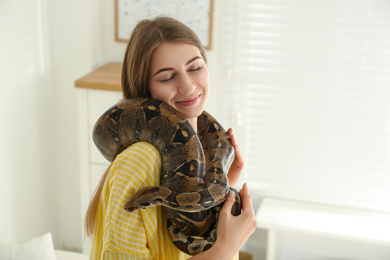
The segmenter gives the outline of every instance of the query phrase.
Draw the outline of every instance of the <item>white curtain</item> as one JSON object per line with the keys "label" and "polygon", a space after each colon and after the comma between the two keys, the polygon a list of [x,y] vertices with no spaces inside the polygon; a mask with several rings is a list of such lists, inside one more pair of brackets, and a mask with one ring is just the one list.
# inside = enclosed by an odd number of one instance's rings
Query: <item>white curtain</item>
{"label": "white curtain", "polygon": [[221,121],[234,127],[246,160],[246,169],[243,179],[264,196],[303,200],[385,211],[390,211],[390,0],[223,0],[216,5],[219,19],[216,23],[218,32],[219,75],[218,92],[221,97],[218,104]]}

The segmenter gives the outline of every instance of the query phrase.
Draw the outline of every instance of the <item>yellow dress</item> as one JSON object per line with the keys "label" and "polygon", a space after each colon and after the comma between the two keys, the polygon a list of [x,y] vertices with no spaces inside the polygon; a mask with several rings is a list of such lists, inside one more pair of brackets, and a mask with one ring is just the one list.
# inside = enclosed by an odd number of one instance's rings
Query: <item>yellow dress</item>
{"label": "yellow dress", "polygon": [[[147,208],[130,213],[124,210],[124,206],[135,193],[143,187],[159,185],[159,179],[161,167],[161,158],[157,149],[151,144],[144,142],[139,142],[134,144],[118,155],[111,167],[103,188],[99,203],[94,230],[90,259],[138,259],[183,260],[192,257],[176,248],[169,238],[167,230],[167,220],[164,213],[162,214],[161,206]],[[238,260],[238,254],[233,258]]]}

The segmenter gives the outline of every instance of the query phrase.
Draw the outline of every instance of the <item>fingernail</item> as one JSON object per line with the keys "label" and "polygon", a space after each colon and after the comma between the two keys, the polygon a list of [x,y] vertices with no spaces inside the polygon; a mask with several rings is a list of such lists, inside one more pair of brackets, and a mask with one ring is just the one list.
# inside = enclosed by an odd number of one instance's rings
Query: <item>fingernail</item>
{"label": "fingernail", "polygon": [[235,197],[235,195],[233,191],[230,191],[229,194],[230,197]]}

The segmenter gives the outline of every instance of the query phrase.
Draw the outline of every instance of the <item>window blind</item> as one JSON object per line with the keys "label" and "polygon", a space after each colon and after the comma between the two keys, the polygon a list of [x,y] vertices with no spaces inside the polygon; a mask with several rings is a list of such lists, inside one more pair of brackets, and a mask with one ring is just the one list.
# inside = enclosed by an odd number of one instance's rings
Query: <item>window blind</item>
{"label": "window blind", "polygon": [[384,211],[390,210],[390,0],[333,0],[328,1],[314,0],[248,0],[234,1],[228,0],[217,3],[219,21],[218,50],[220,59],[219,90],[219,118],[234,128],[246,160],[246,168],[243,179],[253,189],[266,196],[326,203]]}

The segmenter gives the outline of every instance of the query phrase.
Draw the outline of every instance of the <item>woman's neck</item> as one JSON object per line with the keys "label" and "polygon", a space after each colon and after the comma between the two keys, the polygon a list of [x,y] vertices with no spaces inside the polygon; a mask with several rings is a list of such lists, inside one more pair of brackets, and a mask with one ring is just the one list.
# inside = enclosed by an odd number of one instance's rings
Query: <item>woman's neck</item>
{"label": "woman's neck", "polygon": [[188,121],[191,125],[196,133],[197,133],[197,117],[189,119],[188,120]]}

